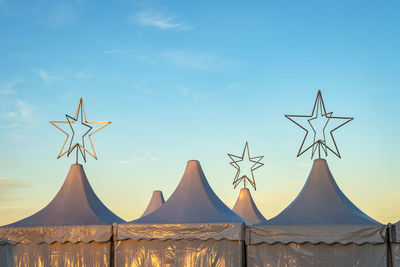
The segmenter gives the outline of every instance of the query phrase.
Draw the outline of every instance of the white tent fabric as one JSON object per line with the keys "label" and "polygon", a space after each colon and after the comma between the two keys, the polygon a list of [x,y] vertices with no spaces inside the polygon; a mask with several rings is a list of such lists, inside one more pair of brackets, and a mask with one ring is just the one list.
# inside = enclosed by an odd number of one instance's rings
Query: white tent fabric
{"label": "white tent fabric", "polygon": [[200,164],[197,160],[191,160],[188,163],[183,176],[179,184],[171,196],[159,209],[148,215],[131,222],[137,224],[167,224],[200,223],[240,223],[246,221],[239,216],[223,203],[214,192],[208,183]]}
{"label": "white tent fabric", "polygon": [[297,243],[281,244],[283,243],[269,244],[264,243],[247,249],[247,266],[258,267],[270,266],[277,267],[311,267],[315,266],[322,267],[386,267],[386,258],[384,257],[385,249],[385,245],[379,245],[367,243],[361,246],[351,243],[344,245],[338,243],[330,244],[321,243],[317,245],[306,243],[301,244]]}
{"label": "white tent fabric", "polygon": [[243,218],[245,219],[252,224],[256,224],[265,223],[268,221],[265,218],[258,209],[252,197],[249,189],[247,188],[242,188],[240,191],[238,198],[234,206],[233,211]]}
{"label": "white tent fabric", "polygon": [[217,240],[225,239],[239,241],[244,239],[244,229],[242,223],[197,223],[192,224],[120,224],[118,227],[116,236],[118,240],[127,240],[125,239],[139,240],[146,239],[151,240],[155,239],[160,240],[179,240],[184,239],[191,240],[195,239],[204,240],[212,239]]}
{"label": "white tent fabric", "polygon": [[393,225],[392,224],[390,228],[391,232],[391,249],[393,264],[395,266],[400,266],[400,221],[399,221]]}
{"label": "white tent fabric", "polygon": [[[335,266],[335,262],[346,259],[342,266],[356,266],[360,262],[368,262],[368,266],[386,266],[386,247],[385,243],[386,233],[385,226],[372,219],[356,207],[342,192],[337,185],[324,159],[316,159],[309,176],[302,190],[294,201],[276,217],[269,220],[263,225],[250,226],[246,228],[247,258],[249,266],[264,266],[269,264],[273,266],[302,266],[301,263],[308,262],[306,266]],[[332,264],[325,265],[329,253]],[[276,259],[280,260],[278,265]]]}
{"label": "white tent fabric", "polygon": [[277,216],[269,220],[267,224],[282,225],[297,225],[310,224],[314,225],[341,224],[364,224],[375,225],[379,223],[365,214],[352,203],[343,193],[337,185],[328,167],[326,160],[322,159],[315,159],[311,172],[302,190],[294,201],[283,211]]}
{"label": "white tent fabric", "polygon": [[6,226],[4,227],[34,227],[70,225],[110,225],[113,223],[122,223],[124,221],[109,210],[100,200],[96,195],[89,183],[82,165],[78,164],[73,164],[70,168],[69,172],[62,187],[52,201],[44,208],[35,214],[24,219]]}
{"label": "white tent fabric", "polygon": [[164,204],[165,202],[162,192],[158,190],[157,190],[153,192],[152,197],[146,209],[142,215],[141,217],[145,216],[151,213],[156,210]]}
{"label": "white tent fabric", "polygon": [[179,184],[173,194],[162,206],[152,213],[129,223],[119,225],[117,230],[116,237],[118,241],[115,247],[117,266],[135,266],[139,261],[141,266],[164,266],[170,264],[170,266],[240,266],[243,262],[244,223],[248,223],[231,210],[221,201],[210,187],[198,161],[193,160],[188,162],[185,172]]}
{"label": "white tent fabric", "polygon": [[53,200],[44,208],[35,214],[17,222],[0,228],[0,262],[9,262],[8,266],[83,266],[109,266],[110,249],[112,234],[112,223],[116,222],[120,223],[124,221],[109,210],[98,198],[91,187],[84,172],[82,165],[75,164],[71,167],[63,185]]}

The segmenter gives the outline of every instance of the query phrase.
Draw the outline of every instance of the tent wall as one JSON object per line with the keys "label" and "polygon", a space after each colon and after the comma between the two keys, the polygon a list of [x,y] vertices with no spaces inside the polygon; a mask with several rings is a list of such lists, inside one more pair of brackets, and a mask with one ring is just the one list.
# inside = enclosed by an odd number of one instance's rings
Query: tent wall
{"label": "tent wall", "polygon": [[283,267],[316,266],[320,267],[359,266],[366,266],[383,267],[387,265],[386,256],[386,244],[371,244],[367,243],[360,245],[352,243],[344,245],[338,243],[332,244],[321,243],[317,244],[305,243],[301,244],[295,243],[290,243],[286,244],[278,243],[272,244],[262,243],[254,245],[247,245],[247,266],[252,266],[256,267],[260,266]]}
{"label": "tent wall", "polygon": [[179,240],[143,240],[129,240],[117,241],[115,249],[115,253],[116,267],[122,266],[126,267],[141,266],[151,267],[172,266],[198,267],[209,266],[231,266],[233,267],[242,266],[244,262],[243,253],[243,241],[234,241],[223,239],[218,241],[213,239],[203,240],[196,239],[192,240],[183,239]]}
{"label": "tent wall", "polygon": [[393,262],[393,266],[400,266],[400,243],[391,243],[392,256]]}
{"label": "tent wall", "polygon": [[46,267],[50,266],[65,267],[90,267],[94,266],[103,267],[110,267],[110,242],[72,243],[68,242],[62,244],[57,242],[52,244],[43,243],[41,244],[24,244],[10,245],[8,244],[0,246],[0,267],[7,267],[25,266],[30,267]]}

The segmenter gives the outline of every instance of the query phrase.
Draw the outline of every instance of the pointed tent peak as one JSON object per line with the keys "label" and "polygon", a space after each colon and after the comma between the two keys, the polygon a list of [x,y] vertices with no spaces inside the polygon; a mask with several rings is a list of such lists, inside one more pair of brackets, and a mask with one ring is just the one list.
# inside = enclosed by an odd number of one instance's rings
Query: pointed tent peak
{"label": "pointed tent peak", "polygon": [[146,209],[142,215],[141,217],[143,217],[153,212],[163,205],[165,202],[162,192],[163,191],[158,190],[155,190],[152,195],[151,199]]}
{"label": "pointed tent peak", "polygon": [[242,188],[240,191],[238,198],[235,205],[233,209],[233,211],[252,224],[256,224],[265,223],[268,221],[265,218],[258,209],[251,195],[250,189],[246,188]]}
{"label": "pointed tent peak", "polygon": [[188,174],[194,172],[203,172],[199,161],[197,160],[189,160],[187,163],[187,164],[184,175],[184,177],[187,172]]}
{"label": "pointed tent peak", "polygon": [[200,164],[198,160],[190,160],[187,164],[185,171],[181,180],[177,187],[169,199],[159,208],[152,213],[130,223],[149,224],[164,224],[187,223],[228,223],[243,222],[248,223],[225,205],[217,196],[208,183]]}
{"label": "pointed tent peak", "polygon": [[336,183],[330,171],[327,163],[325,159],[315,159],[311,171],[303,188],[295,200],[283,211],[278,215],[267,222],[269,224],[293,225],[312,224],[318,225],[329,224],[380,224],[364,213],[358,208],[345,196]]}
{"label": "pointed tent peak", "polygon": [[35,214],[7,226],[8,227],[25,227],[48,226],[83,225],[104,225],[111,224],[115,222],[120,223],[124,221],[108,209],[97,196],[90,185],[82,165],[80,164],[72,164],[70,168],[67,176],[60,190],[51,202],[44,208]]}
{"label": "pointed tent peak", "polygon": [[197,160],[190,160],[187,162],[187,166],[200,166],[200,162]]}

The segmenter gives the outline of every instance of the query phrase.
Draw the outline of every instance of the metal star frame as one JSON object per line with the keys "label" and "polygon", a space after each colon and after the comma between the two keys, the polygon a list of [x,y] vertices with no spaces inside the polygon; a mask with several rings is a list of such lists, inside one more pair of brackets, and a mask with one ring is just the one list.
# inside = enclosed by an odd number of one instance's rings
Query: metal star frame
{"label": "metal star frame", "polygon": [[[87,121],[83,101],[81,97],[77,108],[74,117],[66,115],[67,121],[50,121],[51,124],[66,135],[66,138],[57,157],[57,160],[66,154],[68,158],[74,149],[76,149],[76,163],[78,163],[78,149],[86,163],[86,152],[95,159],[97,160],[97,157],[91,137],[93,135],[110,124],[112,122],[100,121]],[[85,126],[89,128],[82,136],[82,144],[78,143],[73,144],[75,133],[73,126],[78,120],[78,116],[80,116],[80,123]],[[88,124],[104,124],[88,135],[89,140],[91,145],[92,152],[88,151],[85,147],[84,137],[94,128]],[[64,148],[70,136],[67,132],[60,128],[57,124],[65,124],[68,123],[72,131],[72,135],[69,147],[65,152]]]}
{"label": "metal star frame", "polygon": [[[255,191],[256,189],[256,184],[254,176],[253,171],[263,166],[265,164],[260,162],[264,157],[265,156],[250,157],[249,149],[248,146],[248,142],[246,141],[244,149],[241,157],[230,154],[228,154],[228,155],[232,161],[230,164],[237,169],[237,170],[233,183],[235,189],[242,180],[243,180],[244,184],[244,188],[246,188],[246,179],[253,187]],[[246,151],[247,149],[248,160],[254,163],[251,168],[251,179],[247,176],[246,175],[240,176],[240,167],[238,163],[239,162],[243,161]]]}
{"label": "metal star frame", "polygon": [[[335,140],[333,134],[334,131],[341,127],[349,122],[355,118],[348,117],[340,117],[332,116],[333,112],[326,112],[326,110],[320,89],[317,94],[316,98],[312,112],[310,116],[304,115],[285,115],[286,119],[287,118],[305,131],[306,133],[299,149],[297,156],[298,157],[310,149],[312,150],[311,156],[311,160],[318,149],[318,157],[321,158],[321,147],[326,157],[329,151],[336,155],[337,157],[341,158],[341,156]],[[313,143],[305,149],[302,149],[308,136],[309,131],[299,123],[295,121],[295,118],[309,118],[307,121],[311,128],[314,133],[313,139]],[[330,131],[330,136],[333,142],[334,148],[327,145],[325,133],[328,123],[332,120],[343,120],[344,122],[339,125],[331,130]],[[325,117],[326,121],[324,125],[322,130],[323,134],[323,139],[316,140],[316,131],[312,123],[316,119],[320,117]]]}

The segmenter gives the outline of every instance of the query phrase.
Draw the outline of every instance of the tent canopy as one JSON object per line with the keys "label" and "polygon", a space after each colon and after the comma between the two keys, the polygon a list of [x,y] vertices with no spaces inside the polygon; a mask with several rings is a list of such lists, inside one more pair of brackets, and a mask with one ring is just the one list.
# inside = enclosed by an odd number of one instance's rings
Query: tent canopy
{"label": "tent canopy", "polygon": [[82,165],[78,164],[73,164],[70,168],[69,172],[62,187],[52,201],[43,209],[31,216],[6,226],[4,227],[32,227],[55,226],[80,225],[109,225],[115,222],[120,223],[125,222],[109,210],[100,200],[96,195],[89,183]]}
{"label": "tent canopy", "polygon": [[328,244],[338,243],[345,244],[353,243],[360,244],[366,243],[381,244],[385,242],[385,226],[372,219],[355,206],[342,192],[337,185],[328,167],[327,162],[323,159],[318,159],[314,161],[312,169],[306,182],[302,190],[294,201],[283,211],[277,216],[269,220],[264,224],[260,224],[256,226],[251,226],[246,229],[246,240],[247,244],[251,244],[266,243],[271,244],[278,243],[288,243],[292,242],[300,244],[307,242],[315,244],[322,242]]}
{"label": "tent canopy", "polygon": [[153,192],[151,199],[146,209],[142,215],[141,217],[145,216],[151,213],[156,210],[164,204],[165,202],[162,192],[158,190],[157,190]]}
{"label": "tent canopy", "polygon": [[256,224],[265,223],[268,221],[265,218],[258,209],[251,195],[251,191],[247,188],[242,188],[240,191],[238,198],[234,207],[233,210],[235,212],[243,218],[245,219],[252,224]]}
{"label": "tent canopy", "polygon": [[313,164],[312,169],[306,182],[302,190],[294,201],[283,211],[277,216],[269,220],[266,224],[279,225],[316,225],[339,224],[379,225],[379,223],[364,213],[351,202],[343,193],[337,185],[328,167],[326,160],[322,159],[316,159]]}
{"label": "tent canopy", "polygon": [[20,243],[26,244],[33,243],[39,244],[44,243],[51,244],[55,242],[63,243],[68,242],[76,243],[79,242],[84,242],[88,243],[92,241],[101,242],[109,241],[112,235],[113,230],[111,224],[115,222],[120,223],[124,221],[109,210],[104,205],[95,194],[88,181],[84,171],[82,165],[74,163],[71,167],[63,185],[53,200],[44,208],[35,214],[17,222],[5,226],[0,228],[0,244],[10,244],[14,245]]}
{"label": "tent canopy", "polygon": [[187,164],[184,174],[179,184],[171,196],[159,209],[148,215],[131,222],[137,224],[161,224],[206,223],[240,223],[245,221],[222,202],[214,192],[208,183],[200,164],[197,160],[190,160]]}
{"label": "tent canopy", "polygon": [[203,172],[199,162],[195,160],[190,160],[187,164],[184,174],[179,184],[169,199],[159,208],[153,212],[128,224],[122,224],[118,225],[117,240],[123,240],[127,239],[138,240],[144,239],[173,240],[179,240],[183,239],[192,240],[196,239],[205,240],[211,239],[218,240],[224,239],[233,240],[244,240],[244,223],[248,223],[224,204],[217,196],[211,188]]}

